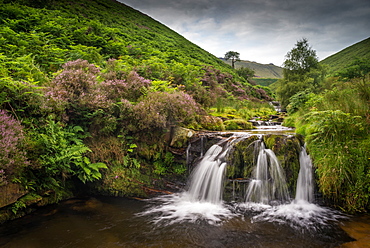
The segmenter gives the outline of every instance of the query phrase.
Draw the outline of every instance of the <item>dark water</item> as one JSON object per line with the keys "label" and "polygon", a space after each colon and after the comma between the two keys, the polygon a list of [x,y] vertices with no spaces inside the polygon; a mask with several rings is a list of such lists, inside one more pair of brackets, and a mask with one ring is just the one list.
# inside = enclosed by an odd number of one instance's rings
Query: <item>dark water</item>
{"label": "dark water", "polygon": [[[104,247],[198,247],[282,247],[286,248],[301,247],[335,247],[352,239],[339,227],[339,223],[335,222],[331,225],[313,230],[294,228],[288,224],[264,221],[252,222],[253,213],[246,211],[241,214],[240,210],[235,209],[236,214],[223,219],[216,224],[210,222],[203,218],[188,220],[183,220],[170,225],[168,221],[161,221],[155,224],[151,221],[159,215],[155,213],[138,216],[137,214],[146,210],[150,207],[162,203],[150,201],[141,201],[122,198],[104,197],[69,200],[58,205],[45,207],[32,214],[25,217],[0,226],[0,247],[14,248],[79,247],[85,248]],[[230,204],[229,209],[234,209]]]}

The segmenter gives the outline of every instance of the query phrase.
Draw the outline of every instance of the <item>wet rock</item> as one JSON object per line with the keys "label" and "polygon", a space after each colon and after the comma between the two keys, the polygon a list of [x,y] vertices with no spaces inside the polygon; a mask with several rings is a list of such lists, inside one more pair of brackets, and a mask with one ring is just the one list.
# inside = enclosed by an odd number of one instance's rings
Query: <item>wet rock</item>
{"label": "wet rock", "polygon": [[21,197],[27,194],[27,191],[20,186],[19,184],[9,183],[5,185],[0,187],[0,208],[11,204],[15,202]]}
{"label": "wet rock", "polygon": [[188,142],[190,138],[194,136],[195,132],[193,130],[180,127],[176,126],[175,126],[171,128],[171,132],[170,145],[172,147],[179,148],[186,147]]}

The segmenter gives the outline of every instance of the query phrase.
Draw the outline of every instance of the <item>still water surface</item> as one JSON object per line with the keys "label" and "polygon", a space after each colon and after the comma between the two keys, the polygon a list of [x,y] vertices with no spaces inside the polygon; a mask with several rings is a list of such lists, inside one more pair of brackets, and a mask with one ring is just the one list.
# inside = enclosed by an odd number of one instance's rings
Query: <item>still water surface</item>
{"label": "still water surface", "polygon": [[[149,210],[160,206],[164,207],[162,200],[142,201],[124,198],[104,197],[77,199],[65,201],[58,205],[45,207],[25,217],[8,223],[0,227],[0,248],[22,248],[79,247],[84,248],[107,247],[161,247],[165,248],[182,247],[280,247],[288,248],[299,247],[337,247],[341,244],[352,240],[339,226],[339,222],[335,221],[331,225],[323,226],[318,226],[313,230],[308,230],[304,228],[294,228],[288,223],[283,223],[264,221],[252,221],[256,214],[250,211],[243,210],[230,204],[225,208],[231,213],[220,214],[218,221],[210,221],[206,218],[183,219],[182,221],[158,221],[160,213]],[[199,216],[206,214],[207,209],[203,209]]]}

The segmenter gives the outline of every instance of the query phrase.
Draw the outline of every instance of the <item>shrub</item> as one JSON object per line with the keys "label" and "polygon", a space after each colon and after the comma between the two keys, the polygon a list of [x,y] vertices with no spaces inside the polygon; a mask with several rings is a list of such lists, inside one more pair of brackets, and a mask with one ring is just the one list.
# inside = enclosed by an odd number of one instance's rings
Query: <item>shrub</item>
{"label": "shrub", "polygon": [[38,146],[40,153],[38,160],[39,160],[40,168],[36,173],[38,174],[36,180],[39,180],[38,186],[45,189],[61,187],[66,179],[72,176],[76,176],[84,183],[88,181],[93,181],[101,178],[100,169],[107,168],[105,164],[98,162],[92,164],[86,154],[91,151],[83,142],[83,129],[79,126],[74,126],[64,127],[62,123],[53,121],[49,119],[43,128],[39,128],[37,133],[34,134],[34,138]]}
{"label": "shrub", "polygon": [[111,100],[107,98],[106,94],[99,85],[97,77],[100,69],[94,65],[88,63],[88,61],[79,59],[79,60],[69,62],[63,65],[63,71],[53,79],[46,91],[46,96],[47,100],[46,109],[51,109],[62,115],[64,120],[71,120],[77,117],[76,121],[81,118],[86,118],[86,114],[96,111],[98,109],[107,109],[111,106],[112,102]]}
{"label": "shrub", "polygon": [[297,122],[299,127],[296,131],[306,135],[306,141],[312,158],[317,169],[319,187],[324,196],[331,199],[345,210],[350,212],[363,211],[369,208],[370,182],[369,147],[368,126],[359,116],[352,116],[339,110],[328,110],[326,111],[316,111],[306,114],[301,122]]}
{"label": "shrub", "polygon": [[24,167],[29,165],[29,162],[27,160],[26,153],[21,146],[25,138],[23,134],[23,128],[20,123],[8,114],[5,110],[0,110],[0,186],[5,184],[8,182],[9,176],[20,171]]}
{"label": "shrub", "polygon": [[198,105],[191,96],[183,92],[167,93],[169,92],[154,92],[150,94],[133,108],[138,130],[153,129],[162,129],[174,124],[187,125],[194,121],[197,114],[200,110]]}
{"label": "shrub", "polygon": [[123,99],[126,99],[130,101],[135,102],[142,96],[146,94],[150,85],[151,85],[151,81],[144,78],[138,75],[135,71],[132,71],[122,78],[125,79],[118,79],[108,80],[101,83],[101,87],[107,92],[107,98],[117,102]]}

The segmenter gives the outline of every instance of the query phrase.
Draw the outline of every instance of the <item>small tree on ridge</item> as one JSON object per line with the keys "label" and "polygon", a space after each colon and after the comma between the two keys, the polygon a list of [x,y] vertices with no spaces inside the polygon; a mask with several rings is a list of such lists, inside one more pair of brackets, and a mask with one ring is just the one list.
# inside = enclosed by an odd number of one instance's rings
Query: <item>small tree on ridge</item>
{"label": "small tree on ridge", "polygon": [[232,66],[234,69],[235,67],[235,63],[236,61],[240,61],[240,56],[239,58],[240,54],[237,52],[234,51],[230,51],[226,53],[224,58],[227,60],[231,60]]}

